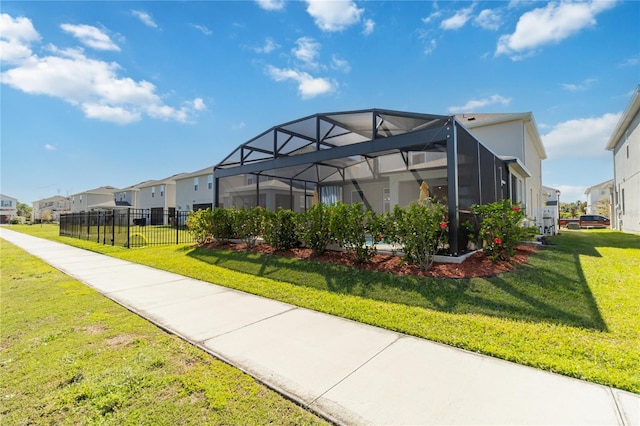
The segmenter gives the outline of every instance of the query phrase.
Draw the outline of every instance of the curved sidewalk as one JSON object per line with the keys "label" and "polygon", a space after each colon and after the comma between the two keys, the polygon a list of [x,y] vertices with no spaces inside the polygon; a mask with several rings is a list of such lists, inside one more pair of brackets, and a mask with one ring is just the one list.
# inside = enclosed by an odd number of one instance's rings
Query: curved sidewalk
{"label": "curved sidewalk", "polygon": [[260,381],[338,424],[354,425],[359,424],[475,424],[640,425],[640,395],[574,379],[339,318],[69,246],[19,233],[0,227],[0,237],[36,256],[65,273],[86,284],[134,312],[251,375]]}

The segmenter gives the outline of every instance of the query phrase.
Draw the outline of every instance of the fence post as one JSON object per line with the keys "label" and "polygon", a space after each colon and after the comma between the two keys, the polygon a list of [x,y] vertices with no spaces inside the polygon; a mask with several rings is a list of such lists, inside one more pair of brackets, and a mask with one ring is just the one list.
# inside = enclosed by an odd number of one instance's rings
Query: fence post
{"label": "fence post", "polygon": [[175,209],[175,215],[174,224],[176,228],[176,244],[179,244],[179,213],[178,209]]}
{"label": "fence post", "polygon": [[130,248],[130,234],[131,214],[131,208],[127,208],[127,225],[126,229],[127,229],[126,248]]}
{"label": "fence post", "polygon": [[89,241],[90,239],[90,212],[86,212],[87,230],[87,236],[86,240]]}
{"label": "fence post", "polygon": [[115,244],[115,209],[113,209],[111,215],[112,216],[111,221],[111,245],[114,246]]}

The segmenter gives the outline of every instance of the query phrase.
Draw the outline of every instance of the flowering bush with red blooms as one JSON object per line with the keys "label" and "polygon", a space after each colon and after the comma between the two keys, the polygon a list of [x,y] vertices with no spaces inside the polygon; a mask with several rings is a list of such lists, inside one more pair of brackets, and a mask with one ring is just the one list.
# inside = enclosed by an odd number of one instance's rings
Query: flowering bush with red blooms
{"label": "flowering bush with red blooms", "polygon": [[480,235],[484,236],[484,244],[483,252],[495,262],[499,260],[508,260],[514,255],[516,244],[524,238],[526,234],[526,230],[520,225],[525,216],[524,212],[518,204],[512,204],[510,200],[502,200],[497,202],[485,205],[473,205],[470,211],[481,219]]}

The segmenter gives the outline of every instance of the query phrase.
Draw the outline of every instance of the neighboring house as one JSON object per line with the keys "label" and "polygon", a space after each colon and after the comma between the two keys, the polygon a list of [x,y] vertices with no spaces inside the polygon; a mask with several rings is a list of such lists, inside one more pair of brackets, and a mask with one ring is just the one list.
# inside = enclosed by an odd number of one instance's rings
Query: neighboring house
{"label": "neighboring house", "polygon": [[6,224],[10,223],[11,219],[17,216],[17,206],[18,200],[12,197],[7,196],[3,194],[0,194],[0,224]]}
{"label": "neighboring house", "polygon": [[74,194],[70,196],[71,202],[71,213],[81,212],[85,212],[97,210],[112,209],[116,207],[114,195],[120,189],[110,186],[104,186],[94,189]]}
{"label": "neighboring house", "polygon": [[612,228],[632,233],[640,233],[640,85],[638,85],[630,102],[614,130],[606,146],[607,150],[613,151],[614,180],[614,189],[613,198],[614,213],[611,218],[611,224]]}
{"label": "neighboring house", "polygon": [[486,146],[508,163],[512,181],[510,183],[511,193],[510,197],[513,202],[521,202],[528,218],[532,220],[537,226],[543,226],[542,220],[543,216],[542,160],[546,159],[547,155],[539,134],[535,120],[531,112],[524,113],[482,114],[467,113],[456,116],[466,128]]}
{"label": "neighboring house", "polygon": [[559,229],[559,223],[560,191],[554,188],[543,186],[542,188],[543,204],[544,204],[542,212],[542,228],[541,230],[544,235],[556,235]]}
{"label": "neighboring house", "polygon": [[121,189],[114,193],[114,197],[116,206],[124,208],[129,207],[137,209],[140,207],[139,197],[140,187],[151,181],[146,181]]}
{"label": "neighboring house", "polygon": [[612,215],[612,204],[614,183],[612,178],[609,180],[594,186],[587,188],[585,192],[586,200],[585,214],[590,215],[601,215],[610,218]]}
{"label": "neighboring house", "polygon": [[176,206],[179,211],[199,210],[213,207],[214,192],[213,177],[213,166],[190,173],[186,173],[176,180]]}
{"label": "neighboring house", "polygon": [[180,173],[163,179],[147,181],[139,185],[139,208],[146,211],[147,224],[156,225],[165,225],[169,223],[168,217],[174,217],[176,206],[176,180],[181,178],[187,173]]}
{"label": "neighboring house", "polygon": [[69,197],[65,197],[58,195],[32,202],[32,222],[42,220],[43,212],[48,211],[51,213],[51,221],[58,222],[61,214],[71,213],[71,201]]}

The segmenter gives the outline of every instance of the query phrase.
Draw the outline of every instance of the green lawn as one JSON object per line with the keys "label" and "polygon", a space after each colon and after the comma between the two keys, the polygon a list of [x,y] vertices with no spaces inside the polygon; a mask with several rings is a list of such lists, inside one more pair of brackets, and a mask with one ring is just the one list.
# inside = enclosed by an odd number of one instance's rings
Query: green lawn
{"label": "green lawn", "polygon": [[640,280],[636,277],[640,267],[640,236],[610,231],[566,231],[560,236],[550,239],[553,243],[530,258],[529,262],[514,271],[491,278],[452,280],[396,276],[307,261],[224,251],[212,251],[185,245],[129,250],[104,246],[55,236],[55,227],[26,227],[14,228],[137,262],[316,310],[552,371],[640,393]]}
{"label": "green lawn", "polygon": [[0,240],[2,256],[1,286],[2,306],[0,321],[2,336],[0,355],[0,425],[31,424],[146,424],[151,425],[200,424],[322,424],[322,420],[260,384],[247,375],[174,336],[170,335],[87,287],[5,241]]}

